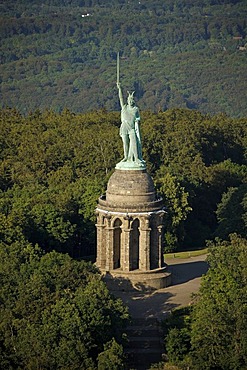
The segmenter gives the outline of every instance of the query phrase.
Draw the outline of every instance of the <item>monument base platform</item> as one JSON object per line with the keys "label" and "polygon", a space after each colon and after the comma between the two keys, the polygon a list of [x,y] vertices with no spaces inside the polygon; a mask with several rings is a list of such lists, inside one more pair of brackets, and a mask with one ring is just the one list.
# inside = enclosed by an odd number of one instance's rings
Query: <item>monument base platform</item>
{"label": "monument base platform", "polygon": [[107,286],[109,290],[114,291],[147,291],[161,289],[171,285],[171,274],[167,271],[166,267],[148,271],[135,270],[133,271],[124,272],[120,269],[115,269],[111,271],[102,271],[103,279]]}

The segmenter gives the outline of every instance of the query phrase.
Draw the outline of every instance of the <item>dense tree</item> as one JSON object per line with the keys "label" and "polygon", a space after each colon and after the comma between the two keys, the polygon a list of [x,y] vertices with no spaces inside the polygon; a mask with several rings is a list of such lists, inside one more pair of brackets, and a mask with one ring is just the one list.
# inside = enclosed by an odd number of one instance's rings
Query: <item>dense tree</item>
{"label": "dense tree", "polygon": [[102,353],[101,358],[104,358],[104,351],[112,352],[116,359],[121,365],[121,331],[128,319],[128,313],[119,300],[113,299],[93,265],[73,260],[67,255],[53,252],[44,255],[40,249],[24,241],[13,243],[9,245],[1,243],[0,250],[1,261],[0,274],[1,285],[0,294],[1,305],[0,312],[1,351],[0,356],[1,368],[17,368],[24,369],[37,367],[42,368],[67,368],[76,369],[97,367],[97,356]]}
{"label": "dense tree", "polygon": [[245,238],[247,237],[247,194],[246,183],[236,188],[229,188],[227,192],[223,194],[221,202],[218,206],[217,211],[217,216],[219,224],[216,233],[220,238],[227,239],[229,234],[236,232],[240,235]]}
{"label": "dense tree", "polygon": [[179,329],[175,327],[170,329],[168,334],[166,338],[166,349],[168,361],[172,364],[176,364],[180,366],[178,367],[184,369],[191,367],[191,361],[189,358],[188,353],[191,346],[190,345],[190,340],[191,338],[190,333],[188,328],[181,328]]}
{"label": "dense tree", "polygon": [[161,111],[176,107],[186,107],[212,113],[223,112],[235,116],[246,116],[245,93],[245,85],[246,65],[245,61],[246,15],[245,0],[228,0],[219,2],[206,0],[202,2],[186,2],[182,0],[173,0],[165,2],[146,0],[144,4],[137,1],[113,1],[43,1],[41,5],[38,1],[4,2],[1,7],[1,59],[2,63],[1,86],[2,92],[1,107],[17,107],[25,114],[38,108],[44,110],[48,108],[61,112],[66,106],[77,112],[93,110],[104,107],[113,111],[117,106],[117,95],[115,90],[116,54],[121,51],[121,68],[127,89],[134,89],[143,109]]}
{"label": "dense tree", "polygon": [[188,203],[188,195],[178,182],[175,177],[168,173],[163,177],[159,176],[158,184],[158,188],[164,199],[164,201],[167,211],[165,230],[165,249],[167,252],[176,249],[177,246],[182,244],[184,236],[183,221],[186,220],[188,212],[192,210]]}
{"label": "dense tree", "polygon": [[114,339],[104,345],[104,351],[99,354],[98,359],[98,370],[121,370],[125,368],[124,363],[124,355],[123,348],[117,343],[115,339]]}
{"label": "dense tree", "polygon": [[182,307],[184,308],[179,308],[172,311],[171,315],[166,318],[163,323],[164,327],[165,339],[165,346],[167,359],[172,365],[176,364],[186,368],[189,364],[189,360],[187,355],[191,347],[190,342],[191,311],[191,307]]}
{"label": "dense tree", "polygon": [[191,335],[192,349],[192,354],[194,361],[195,369],[235,369],[246,369],[247,361],[247,309],[246,305],[247,287],[246,281],[247,273],[246,269],[247,263],[247,255],[246,250],[247,246],[246,239],[242,239],[232,234],[230,242],[218,242],[211,252],[208,260],[210,265],[209,271],[203,279],[198,298],[198,301],[195,306],[192,317],[193,318]]}
{"label": "dense tree", "polygon": [[168,364],[175,366],[180,370],[189,368],[193,370],[206,369],[211,370],[215,369],[222,370],[245,369],[247,364],[247,309],[246,305],[247,287],[246,281],[247,275],[246,265],[247,259],[246,249],[247,245],[247,240],[232,233],[229,241],[221,241],[211,242],[208,256],[209,270],[203,277],[199,293],[193,297],[193,305],[172,312],[171,316],[164,320],[165,345]]}
{"label": "dense tree", "polygon": [[[18,228],[31,243],[37,243],[46,250],[54,249],[67,252],[77,257],[86,254],[94,254],[94,224],[95,220],[94,213],[97,199],[104,191],[107,179],[120,154],[119,150],[121,143],[117,140],[116,113],[107,116],[106,112],[90,113],[83,115],[76,115],[65,110],[59,115],[49,111],[42,113],[38,111],[32,113],[25,118],[9,110],[3,110],[1,114],[1,127],[3,131],[1,138],[2,145],[1,162],[1,181],[2,185],[0,210],[1,216],[10,227],[2,231],[2,235],[8,238],[10,229]],[[14,231],[12,237],[16,240]]]}
{"label": "dense tree", "polygon": [[[102,110],[83,114],[75,114],[66,109],[60,114],[50,111],[36,111],[25,117],[14,110],[1,110],[0,121],[1,133],[0,190],[0,216],[2,221],[1,234],[4,241],[17,241],[22,235],[32,243],[36,243],[45,250],[53,250],[67,252],[76,257],[94,254],[95,238],[95,218],[94,211],[98,197],[105,191],[107,182],[121,156],[122,146],[119,135],[120,113]],[[224,115],[209,116],[187,109],[173,109],[158,114],[143,111],[141,115],[141,126],[143,146],[143,153],[148,169],[155,181],[158,190],[162,193],[168,212],[166,230],[166,247],[200,247],[213,236],[223,236],[222,231],[227,220],[232,224],[228,232],[238,232],[244,236],[245,229],[246,137],[246,119],[232,119]],[[227,213],[234,199],[240,199],[237,194],[241,195],[241,203],[236,214],[242,222],[234,221],[234,217],[227,218],[218,212]],[[222,197],[224,193],[230,192],[229,188],[235,188],[231,203],[226,204],[227,196]]]}

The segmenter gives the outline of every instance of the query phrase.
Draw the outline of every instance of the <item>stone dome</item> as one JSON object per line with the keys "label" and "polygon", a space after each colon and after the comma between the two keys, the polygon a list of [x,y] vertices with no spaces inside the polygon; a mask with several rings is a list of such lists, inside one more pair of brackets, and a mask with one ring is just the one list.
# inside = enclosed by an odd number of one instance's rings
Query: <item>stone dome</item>
{"label": "stone dome", "polygon": [[144,170],[117,170],[117,168],[108,181],[106,196],[100,197],[99,202],[100,208],[115,209],[126,211],[138,211],[141,209],[145,211],[163,208],[162,207],[162,199],[157,199],[157,197],[153,181],[150,175]]}

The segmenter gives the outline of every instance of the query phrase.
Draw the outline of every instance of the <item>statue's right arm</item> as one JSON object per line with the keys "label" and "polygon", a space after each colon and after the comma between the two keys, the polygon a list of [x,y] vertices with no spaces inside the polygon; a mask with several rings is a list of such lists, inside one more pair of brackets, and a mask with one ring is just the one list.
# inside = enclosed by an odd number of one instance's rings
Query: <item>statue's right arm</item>
{"label": "statue's right arm", "polygon": [[122,109],[124,105],[123,96],[120,83],[117,83],[117,87],[119,91],[119,99],[121,107]]}

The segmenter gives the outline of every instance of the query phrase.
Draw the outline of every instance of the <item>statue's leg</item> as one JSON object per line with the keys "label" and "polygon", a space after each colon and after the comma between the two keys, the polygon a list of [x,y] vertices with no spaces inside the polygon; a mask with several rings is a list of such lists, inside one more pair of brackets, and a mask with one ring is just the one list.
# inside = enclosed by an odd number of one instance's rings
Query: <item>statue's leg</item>
{"label": "statue's leg", "polygon": [[127,161],[128,157],[130,143],[129,140],[129,136],[127,135],[122,135],[123,144],[124,154],[124,159],[121,161]]}
{"label": "statue's leg", "polygon": [[136,162],[138,162],[138,153],[137,142],[137,138],[134,130],[129,133],[129,151],[128,160]]}

